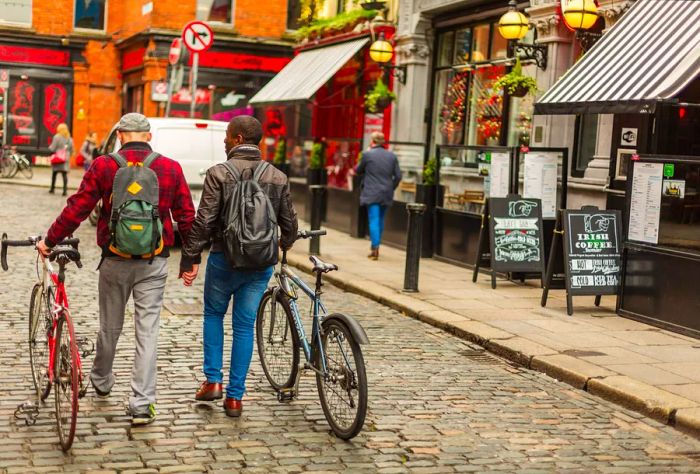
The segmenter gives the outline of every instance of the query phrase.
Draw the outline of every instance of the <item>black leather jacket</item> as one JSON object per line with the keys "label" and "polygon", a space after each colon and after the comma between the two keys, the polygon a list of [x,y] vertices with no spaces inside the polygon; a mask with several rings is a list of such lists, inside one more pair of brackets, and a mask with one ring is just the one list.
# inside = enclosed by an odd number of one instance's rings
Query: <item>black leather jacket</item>
{"label": "black leather jacket", "polygon": [[[234,180],[223,164],[218,164],[207,170],[197,215],[187,240],[183,247],[181,271],[190,271],[192,264],[201,263],[201,252],[208,243],[212,242],[211,252],[223,252],[222,232],[224,205],[228,200],[233,188]],[[296,211],[293,206],[289,188],[288,179],[285,174],[270,165],[260,177],[260,185],[267,194],[276,213],[280,231],[280,246],[285,249],[291,248],[297,237],[298,224]],[[239,145],[230,151],[228,158],[242,174],[245,170],[257,166],[261,158],[261,153],[258,147],[253,145]]]}

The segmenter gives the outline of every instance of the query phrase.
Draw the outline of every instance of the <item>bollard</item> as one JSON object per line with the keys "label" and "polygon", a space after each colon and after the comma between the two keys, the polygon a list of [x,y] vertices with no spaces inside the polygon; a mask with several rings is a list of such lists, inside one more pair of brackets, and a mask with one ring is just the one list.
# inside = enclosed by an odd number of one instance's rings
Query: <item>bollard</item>
{"label": "bollard", "polygon": [[406,260],[404,284],[403,292],[418,292],[418,287],[419,267],[422,245],[423,221],[426,208],[426,204],[414,203],[408,203],[406,207],[408,214],[408,229],[406,253]]}
{"label": "bollard", "polygon": [[[310,224],[311,230],[320,230],[321,227],[323,199],[325,190],[325,186],[321,185],[310,185],[309,189],[311,193],[311,207]],[[309,255],[320,255],[320,237],[316,236],[311,238],[310,240]]]}

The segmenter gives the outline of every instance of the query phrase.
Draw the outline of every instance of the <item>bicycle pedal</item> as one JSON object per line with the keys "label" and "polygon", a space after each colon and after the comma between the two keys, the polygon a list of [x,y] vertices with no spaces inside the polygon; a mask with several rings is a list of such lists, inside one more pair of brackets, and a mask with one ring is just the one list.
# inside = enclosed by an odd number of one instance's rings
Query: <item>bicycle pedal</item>
{"label": "bicycle pedal", "polygon": [[280,403],[287,401],[291,401],[295,399],[297,395],[296,389],[295,391],[293,387],[292,387],[288,387],[290,388],[284,388],[278,391],[277,394],[277,398]]}

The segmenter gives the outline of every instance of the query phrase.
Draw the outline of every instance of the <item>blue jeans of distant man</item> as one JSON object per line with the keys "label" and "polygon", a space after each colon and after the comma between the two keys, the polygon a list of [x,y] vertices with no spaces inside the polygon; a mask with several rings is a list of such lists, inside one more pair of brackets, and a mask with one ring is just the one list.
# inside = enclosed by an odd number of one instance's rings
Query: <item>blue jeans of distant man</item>
{"label": "blue jeans of distant man", "polygon": [[369,231],[372,249],[378,249],[380,245],[382,236],[384,229],[384,220],[387,207],[378,203],[368,204],[368,217]]}
{"label": "blue jeans of distant man", "polygon": [[206,268],[204,291],[204,313],[203,334],[204,356],[203,371],[209,383],[223,383],[223,379],[224,317],[228,311],[230,300],[233,296],[233,314],[232,318],[233,336],[228,384],[226,390],[226,397],[241,400],[245,392],[245,383],[252,356],[254,340],[254,328],[258,307],[273,271],[273,266],[260,271],[240,271],[231,269],[223,253],[217,252],[209,255]]}

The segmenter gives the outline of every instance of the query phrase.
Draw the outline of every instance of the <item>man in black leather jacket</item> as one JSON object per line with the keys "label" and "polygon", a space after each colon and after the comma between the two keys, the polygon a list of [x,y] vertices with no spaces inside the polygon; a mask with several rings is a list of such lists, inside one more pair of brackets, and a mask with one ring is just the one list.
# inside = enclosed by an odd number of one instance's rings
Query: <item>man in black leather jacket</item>
{"label": "man in black leather jacket", "polygon": [[[222,239],[223,215],[226,202],[230,199],[235,183],[233,177],[222,163],[209,169],[206,176],[197,216],[183,249],[181,273],[186,286],[190,286],[197,276],[202,250],[211,241],[212,245],[206,269],[204,296],[204,372],[206,379],[197,392],[195,398],[202,401],[211,401],[223,398],[222,388],[223,320],[233,296],[233,340],[229,378],[224,406],[227,416],[240,416],[242,409],[241,400],[245,391],[245,382],[253,350],[253,330],[258,306],[274,267],[254,271],[232,270],[224,255]],[[263,130],[259,121],[252,116],[239,116],[231,120],[228,127],[225,142],[227,157],[242,174],[248,169],[254,168],[260,163],[261,153],[258,145],[262,138]],[[259,184],[270,199],[281,231],[280,246],[285,249],[291,248],[296,238],[298,225],[297,218],[292,202],[287,177],[276,168],[268,167],[259,179]]]}

